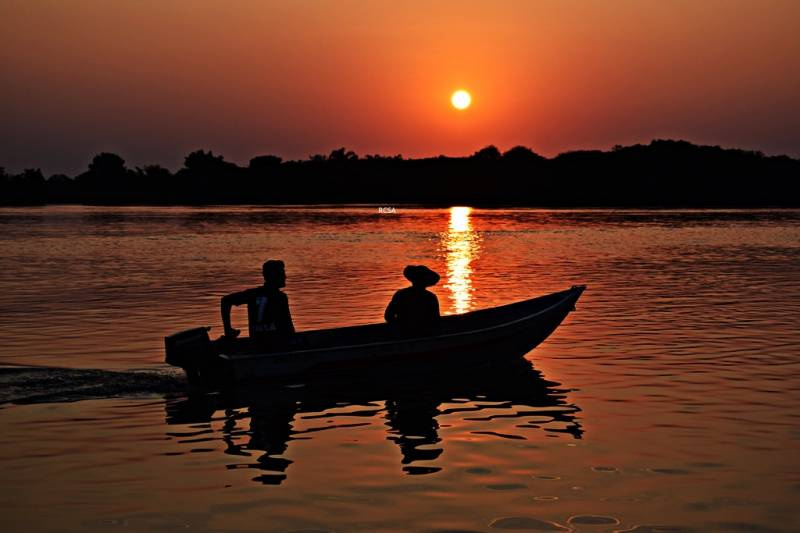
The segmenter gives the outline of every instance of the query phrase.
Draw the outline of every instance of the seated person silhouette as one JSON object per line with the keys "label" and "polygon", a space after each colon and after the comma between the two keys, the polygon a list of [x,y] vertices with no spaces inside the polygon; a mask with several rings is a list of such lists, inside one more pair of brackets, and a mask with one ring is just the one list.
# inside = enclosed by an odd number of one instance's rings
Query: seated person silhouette
{"label": "seated person silhouette", "polygon": [[440,316],[438,299],[436,295],[425,289],[436,284],[440,278],[438,274],[427,267],[422,265],[409,265],[404,269],[403,274],[413,285],[397,291],[387,307],[384,316],[387,323],[406,333],[424,333],[431,330],[436,324]]}
{"label": "seated person silhouette", "polygon": [[236,338],[241,331],[232,328],[230,316],[231,307],[247,304],[248,310],[249,338],[259,340],[274,339],[272,340],[284,339],[295,331],[290,313],[287,296],[279,289],[285,287],[286,277],[284,263],[279,260],[268,260],[263,264],[262,269],[264,284],[259,287],[249,289],[224,296],[221,301],[221,311],[225,337],[231,339]]}

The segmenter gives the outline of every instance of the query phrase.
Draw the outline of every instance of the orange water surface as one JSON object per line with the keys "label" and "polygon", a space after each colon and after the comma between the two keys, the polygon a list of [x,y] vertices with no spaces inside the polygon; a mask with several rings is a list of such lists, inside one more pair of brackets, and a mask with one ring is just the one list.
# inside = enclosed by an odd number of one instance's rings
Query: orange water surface
{"label": "orange water surface", "polygon": [[[401,206],[164,208],[51,206],[0,209],[0,392],[0,526],[5,531],[156,531],[188,528],[203,531],[495,531],[502,530],[647,531],[795,531],[800,529],[800,327],[800,211],[654,211],[415,208]],[[219,300],[223,294],[260,283],[260,264],[269,257],[285,260],[288,280],[286,290],[298,330],[378,322],[392,293],[406,284],[401,271],[406,264],[426,264],[443,276],[435,288],[444,313],[462,313],[587,283],[577,308],[546,342],[527,355],[525,363],[501,371],[353,387],[322,387],[304,383],[232,397],[188,395],[175,371],[163,364],[163,335],[204,324],[220,331]],[[245,327],[245,312],[237,309],[233,322]]]}

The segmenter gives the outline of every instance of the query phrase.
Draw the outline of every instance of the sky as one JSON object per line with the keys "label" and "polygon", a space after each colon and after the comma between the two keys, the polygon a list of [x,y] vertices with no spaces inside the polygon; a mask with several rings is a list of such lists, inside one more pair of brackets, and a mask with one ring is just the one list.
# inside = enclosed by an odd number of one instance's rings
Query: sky
{"label": "sky", "polygon": [[[108,150],[122,155],[130,167],[157,163],[176,170],[190,151],[208,148],[242,165],[255,155],[272,154],[299,160],[343,146],[362,155],[376,153],[408,156],[467,155],[491,143],[503,150],[522,144],[546,156],[577,149],[602,149],[667,137],[800,157],[800,0],[775,0],[457,1],[241,0],[0,0],[0,165],[14,173],[26,167],[71,174],[84,170],[94,154]],[[458,88],[471,92],[473,105],[461,112],[450,105],[450,95]]]}

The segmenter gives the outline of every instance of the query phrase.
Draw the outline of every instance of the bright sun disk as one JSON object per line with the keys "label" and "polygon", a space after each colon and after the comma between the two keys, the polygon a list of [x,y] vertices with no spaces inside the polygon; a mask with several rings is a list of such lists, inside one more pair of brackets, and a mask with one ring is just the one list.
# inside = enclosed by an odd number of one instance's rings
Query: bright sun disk
{"label": "bright sun disk", "polygon": [[469,107],[471,103],[471,95],[467,91],[463,90],[457,90],[452,94],[451,99],[451,104],[457,109],[461,110],[465,109]]}

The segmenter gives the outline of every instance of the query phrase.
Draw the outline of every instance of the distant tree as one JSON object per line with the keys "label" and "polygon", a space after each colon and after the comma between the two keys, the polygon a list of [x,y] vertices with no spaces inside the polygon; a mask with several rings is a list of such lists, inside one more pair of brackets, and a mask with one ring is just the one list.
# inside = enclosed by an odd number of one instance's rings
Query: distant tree
{"label": "distant tree", "polygon": [[207,152],[201,149],[190,153],[184,158],[184,167],[191,172],[201,173],[212,172],[227,168],[233,164],[225,161],[223,155],[215,156],[211,150]]}
{"label": "distant tree", "polygon": [[519,145],[510,149],[503,154],[503,160],[509,162],[517,164],[523,164],[533,162],[543,161],[546,159],[529,148],[524,146]]}
{"label": "distant tree", "polygon": [[486,161],[496,161],[500,160],[501,156],[499,149],[493,145],[489,145],[479,150],[470,157],[475,160]]}
{"label": "distant tree", "polygon": [[22,173],[15,175],[7,175],[4,168],[0,174],[0,204],[9,205],[26,205],[41,204],[46,202],[45,189],[44,190],[45,180],[40,169],[25,169]]}
{"label": "distant tree", "polygon": [[358,156],[355,152],[351,151],[345,151],[347,150],[343,147],[338,149],[332,150],[327,159],[332,162],[338,162],[351,161],[358,160]]}
{"label": "distant tree", "polygon": [[244,202],[248,196],[248,192],[243,185],[244,170],[231,162],[225,161],[222,155],[214,155],[212,151],[206,151],[201,149],[190,153],[184,158],[184,167],[177,172],[174,186],[175,194],[179,196],[188,196],[192,202],[205,203],[221,202],[228,203]]}
{"label": "distant tree", "polygon": [[47,180],[46,187],[48,201],[57,201],[61,202],[66,201],[74,201],[75,187],[75,180],[64,174],[59,173],[51,175]]}
{"label": "distant tree", "polygon": [[125,197],[131,182],[132,173],[126,168],[124,159],[118,155],[113,153],[104,152],[96,155],[88,166],[88,170],[75,178],[75,191],[91,202],[103,197],[115,202],[126,202]]}
{"label": "distant tree", "polygon": [[147,165],[142,168],[137,167],[136,170],[137,175],[149,182],[162,182],[172,178],[172,173],[167,169],[159,165],[156,164],[152,165]]}
{"label": "distant tree", "polygon": [[104,152],[95,156],[89,166],[89,172],[95,176],[102,178],[115,178],[124,176],[127,171],[124,159],[118,155],[113,153]]}
{"label": "distant tree", "polygon": [[250,159],[249,164],[249,168],[250,170],[258,173],[271,171],[277,169],[280,165],[282,161],[282,158],[274,155],[262,155]]}
{"label": "distant tree", "polygon": [[47,184],[54,185],[67,184],[74,182],[70,177],[62,173],[52,174],[47,180]]}
{"label": "distant tree", "polygon": [[45,183],[45,179],[40,169],[36,168],[37,169],[25,169],[19,177],[22,182],[28,185],[35,186],[41,185]]}
{"label": "distant tree", "polygon": [[136,168],[135,173],[132,173],[132,178],[128,188],[129,192],[139,198],[144,202],[154,201],[160,203],[164,201],[169,195],[173,194],[178,185],[177,181],[173,175],[168,169],[156,164],[151,164]]}
{"label": "distant tree", "polygon": [[402,154],[397,154],[393,156],[390,156],[378,154],[370,154],[365,156],[365,159],[371,161],[402,161]]}
{"label": "distant tree", "polygon": [[232,162],[225,161],[222,155],[214,155],[212,151],[197,150],[187,155],[184,161],[184,169],[179,172],[180,176],[188,177],[195,181],[202,181],[208,184],[215,181],[222,189],[229,189],[230,184],[229,179],[239,175],[241,169]]}
{"label": "distant tree", "polygon": [[416,159],[371,154],[362,159],[354,152],[341,147],[326,155],[316,154],[303,161],[285,161],[269,154],[252,158],[245,169],[210,151],[198,150],[186,155],[183,168],[174,175],[157,164],[129,170],[120,156],[106,152],[95,155],[86,171],[74,180],[58,174],[45,181],[39,169],[29,169],[11,176],[0,166],[0,203],[10,205],[39,204],[45,202],[130,203],[275,203],[354,202],[442,204],[558,206],[795,206],[800,203],[800,160],[784,156],[769,157],[758,151],[694,145],[683,140],[656,139],[649,143],[614,147],[609,151],[578,150],[547,159],[521,145],[502,153],[493,145],[487,146],[467,157],[440,156]]}

